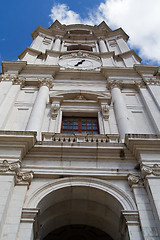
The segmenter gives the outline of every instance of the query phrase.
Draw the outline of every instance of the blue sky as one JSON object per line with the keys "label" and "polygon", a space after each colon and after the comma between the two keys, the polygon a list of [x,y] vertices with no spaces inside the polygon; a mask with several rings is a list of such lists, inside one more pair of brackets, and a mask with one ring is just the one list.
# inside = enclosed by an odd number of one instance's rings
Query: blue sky
{"label": "blue sky", "polygon": [[154,6],[153,4],[153,0],[76,0],[60,0],[56,1],[52,0],[6,0],[1,2],[0,27],[0,60],[8,60],[10,61],[18,59],[18,55],[28,46],[30,46],[32,39],[30,35],[39,25],[48,28],[57,17],[60,22],[67,24],[68,23],[81,23],[98,24],[104,19],[113,30],[121,26],[130,37],[129,43],[131,48],[134,48],[140,55],[144,63],[156,64],[160,64],[160,30],[160,19],[159,14],[160,4],[160,0],[154,0]]}

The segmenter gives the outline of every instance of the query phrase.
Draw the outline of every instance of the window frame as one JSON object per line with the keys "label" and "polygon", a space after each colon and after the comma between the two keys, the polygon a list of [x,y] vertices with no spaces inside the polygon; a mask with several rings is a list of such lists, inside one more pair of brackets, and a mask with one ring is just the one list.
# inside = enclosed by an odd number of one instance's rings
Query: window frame
{"label": "window frame", "polygon": [[[75,133],[82,134],[99,134],[99,124],[98,117],[81,117],[83,116],[77,117],[64,117],[66,116],[62,117],[61,129],[61,133],[71,134]],[[66,121],[66,123],[63,122]]]}

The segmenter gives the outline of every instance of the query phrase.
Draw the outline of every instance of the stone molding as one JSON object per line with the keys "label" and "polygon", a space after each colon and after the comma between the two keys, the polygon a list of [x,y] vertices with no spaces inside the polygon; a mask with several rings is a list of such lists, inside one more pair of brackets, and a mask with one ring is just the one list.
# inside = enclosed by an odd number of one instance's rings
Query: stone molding
{"label": "stone molding", "polygon": [[142,177],[145,179],[147,175],[149,175],[160,176],[160,166],[158,164],[154,164],[153,167],[142,164],[141,165],[141,169]]}
{"label": "stone molding", "polygon": [[1,162],[0,165],[0,173],[5,173],[9,171],[15,172],[15,180],[16,184],[23,182],[27,182],[30,186],[31,183],[32,178],[33,180],[33,173],[34,175],[33,171],[25,172],[21,172],[20,169],[21,165],[21,161],[12,162],[8,162],[8,160],[3,160],[2,164]]}
{"label": "stone molding", "polygon": [[39,83],[39,88],[43,86],[47,86],[50,90],[53,86],[53,79],[51,78],[40,78],[38,79]]}

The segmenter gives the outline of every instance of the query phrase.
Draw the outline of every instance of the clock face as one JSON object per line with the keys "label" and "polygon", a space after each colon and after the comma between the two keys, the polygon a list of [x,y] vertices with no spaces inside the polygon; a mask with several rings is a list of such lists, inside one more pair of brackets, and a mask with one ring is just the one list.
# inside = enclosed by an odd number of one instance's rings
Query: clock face
{"label": "clock face", "polygon": [[101,65],[102,64],[98,61],[93,59],[85,58],[76,58],[78,57],[74,58],[62,59],[59,61],[59,65],[66,68],[79,69],[84,70],[91,69],[95,69],[100,67]]}

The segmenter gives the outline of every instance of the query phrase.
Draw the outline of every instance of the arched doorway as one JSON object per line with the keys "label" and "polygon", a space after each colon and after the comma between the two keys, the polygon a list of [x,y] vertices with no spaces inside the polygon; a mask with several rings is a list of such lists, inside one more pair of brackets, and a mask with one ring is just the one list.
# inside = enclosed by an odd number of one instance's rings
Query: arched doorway
{"label": "arched doorway", "polygon": [[78,225],[74,224],[76,225],[70,225],[64,226],[53,231],[47,235],[44,239],[45,240],[83,240],[113,240],[110,236],[101,230],[94,227],[89,226],[85,225]]}
{"label": "arched doorway", "polygon": [[[38,189],[32,197],[27,203],[28,207],[35,207],[40,209],[40,213],[39,222],[40,228],[38,232],[38,237],[35,239],[45,240],[49,235],[54,233],[59,229],[65,228],[67,233],[68,229],[72,226],[87,226],[91,229],[99,229],[96,231],[101,231],[106,234],[104,240],[107,236],[108,239],[117,240],[122,238],[122,234],[120,230],[121,214],[121,210],[135,210],[135,206],[133,200],[130,198],[122,191],[115,186],[106,182],[102,180],[90,178],[78,178],[67,178],[55,180],[54,179],[53,183],[49,183]],[[85,239],[84,233],[83,238]]]}

